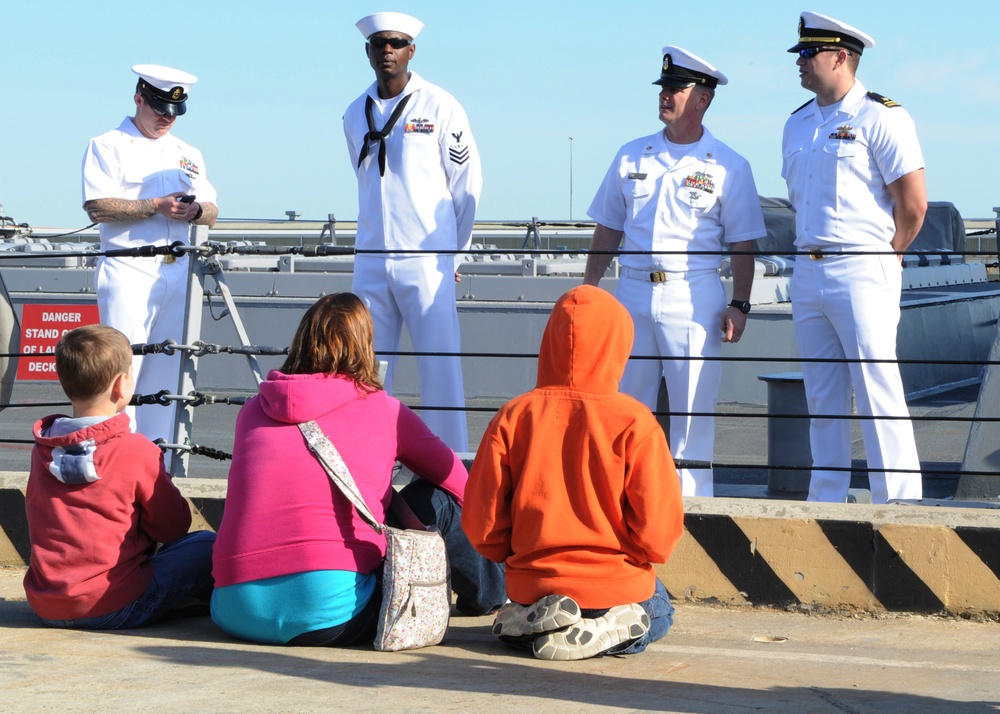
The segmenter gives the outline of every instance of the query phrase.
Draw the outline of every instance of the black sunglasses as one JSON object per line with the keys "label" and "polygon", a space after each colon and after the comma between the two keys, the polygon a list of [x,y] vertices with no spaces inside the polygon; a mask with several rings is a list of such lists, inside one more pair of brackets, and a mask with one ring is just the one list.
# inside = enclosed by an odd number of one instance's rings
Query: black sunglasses
{"label": "black sunglasses", "polygon": [[410,45],[412,41],[404,38],[390,37],[392,38],[377,37],[373,37],[368,39],[368,44],[378,50],[384,49],[387,45],[397,50],[402,49]]}
{"label": "black sunglasses", "polygon": [[799,50],[798,54],[800,57],[807,60],[813,58],[822,52],[831,52],[838,51],[842,48],[830,47],[810,47]]}

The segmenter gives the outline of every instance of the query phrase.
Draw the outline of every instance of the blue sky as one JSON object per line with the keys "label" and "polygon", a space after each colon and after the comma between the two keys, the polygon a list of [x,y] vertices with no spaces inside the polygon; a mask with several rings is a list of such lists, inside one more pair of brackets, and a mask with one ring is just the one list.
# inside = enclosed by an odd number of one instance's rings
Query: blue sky
{"label": "blue sky", "polygon": [[994,2],[872,2],[853,5],[719,0],[712,3],[509,1],[498,3],[424,1],[419,3],[283,1],[137,3],[110,1],[5,0],[1,16],[4,28],[3,110],[0,114],[0,201],[9,217],[36,226],[81,227],[88,221],[80,208],[80,161],[89,138],[112,128],[133,111],[134,63],[160,63],[184,69],[201,78],[173,132],[202,150],[224,218],[283,218],[286,210],[300,211],[303,218],[354,220],[357,210],[356,187],[340,126],[344,108],[373,81],[354,22],[371,11],[406,11],[426,22],[410,68],[453,93],[466,108],[483,157],[485,182],[478,218],[504,220],[585,218],[585,211],[619,145],[658,130],[655,86],[663,44],[678,44],[716,64],[731,80],[720,89],[705,121],[714,134],[750,160],[760,194],[785,196],[780,170],[780,131],[789,113],[812,96],[799,86],[793,56],[784,51],[795,42],[798,13],[807,9],[834,15],[874,36],[877,45],[865,53],[858,75],[868,88],[900,102],[915,119],[925,154],[930,199],[954,202],[965,218],[991,217],[1000,200],[998,128],[1000,124],[1000,7]]}

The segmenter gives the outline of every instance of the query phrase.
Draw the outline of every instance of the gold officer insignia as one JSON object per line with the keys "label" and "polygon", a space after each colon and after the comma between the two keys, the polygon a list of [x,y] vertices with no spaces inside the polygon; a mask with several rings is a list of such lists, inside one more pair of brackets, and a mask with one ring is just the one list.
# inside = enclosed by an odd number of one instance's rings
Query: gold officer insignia
{"label": "gold officer insignia", "polygon": [[183,92],[182,88],[178,86],[173,88],[171,92],[171,99],[175,100],[179,100],[182,96]]}
{"label": "gold officer insignia", "polygon": [[669,72],[672,64],[671,56],[669,53],[664,55],[662,68],[661,72],[665,73]]}
{"label": "gold officer insignia", "polygon": [[877,93],[871,91],[867,92],[868,99],[869,98],[884,105],[885,107],[890,108],[900,107],[902,105],[897,102]]}

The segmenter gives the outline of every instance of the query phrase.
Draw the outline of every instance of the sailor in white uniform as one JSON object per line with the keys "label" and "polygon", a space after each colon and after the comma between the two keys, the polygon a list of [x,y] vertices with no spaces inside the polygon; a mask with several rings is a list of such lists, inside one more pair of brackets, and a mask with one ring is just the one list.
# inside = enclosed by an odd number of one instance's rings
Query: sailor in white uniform
{"label": "sailor in white uniform", "polygon": [[[927,206],[923,158],[912,119],[897,103],[869,91],[854,77],[862,51],[875,45],[871,37],[850,25],[817,13],[802,12],[799,24],[799,41],[787,51],[797,54],[801,85],[817,96],[794,112],[784,125],[782,171],[796,215],[796,246],[799,251],[792,281],[793,318],[800,357],[830,359],[829,363],[802,363],[811,424],[810,433],[813,467],[808,499],[844,503],[848,494],[852,457],[850,420],[823,417],[851,414],[852,382],[858,411],[861,425],[868,460],[872,502],[884,503],[889,499],[921,499],[920,466],[897,363],[843,363],[838,360],[895,360],[897,328],[900,315],[901,254],[919,233]],[[849,252],[869,252],[873,255],[853,255]]]}
{"label": "sailor in white uniform", "polygon": [[[397,351],[403,323],[417,352],[461,353],[461,345],[455,293],[457,251],[468,251],[482,180],[479,154],[464,110],[451,95],[407,69],[415,50],[413,41],[424,26],[418,19],[400,13],[386,12],[363,17],[356,25],[366,39],[366,51],[377,80],[346,109],[344,129],[352,165],[358,175],[359,213],[356,246],[360,251],[389,251],[357,255],[352,290],[366,302],[373,315],[375,348],[378,353]],[[422,406],[453,408],[420,413],[427,425],[455,451],[468,451],[468,433],[460,356],[419,356],[418,361]],[[389,355],[385,389],[391,393],[397,357]],[[415,253],[391,253],[395,250],[427,251]]]}
{"label": "sailor in white uniform", "polygon": [[[213,226],[217,217],[216,192],[207,179],[202,153],[170,133],[177,117],[185,113],[189,88],[197,81],[196,76],[161,65],[136,65],[131,70],[139,76],[134,96],[135,115],[124,119],[119,127],[91,140],[83,160],[83,207],[92,221],[100,224],[101,250],[189,243],[189,223]],[[122,331],[132,344],[157,343],[169,339],[181,341],[187,295],[188,257],[99,258],[95,278],[101,322]],[[154,394],[164,388],[175,394],[179,384],[179,355],[160,355],[132,358],[137,394]],[[146,405],[130,412],[134,429],[151,439],[171,439],[176,418],[175,406]]]}
{"label": "sailor in white uniform", "polygon": [[[671,413],[669,442],[673,458],[704,461],[713,460],[715,429],[713,416],[680,416],[675,413],[710,413],[715,410],[722,375],[720,361],[701,361],[698,357],[720,357],[722,342],[737,342],[745,329],[754,272],[754,240],[766,236],[763,216],[749,162],[714,137],[702,123],[717,86],[729,82],[723,73],[704,60],[677,46],[663,47],[658,114],[666,129],[626,144],[617,154],[587,213],[597,222],[583,282],[596,286],[620,246],[626,251],[618,258],[622,271],[615,295],[629,311],[636,325],[632,356],[655,356],[660,360],[629,360],[620,388],[655,410],[661,374],[665,381]],[[679,469],[684,495],[712,496],[714,492],[712,469]],[[720,276],[721,253],[727,245],[732,252],[733,300],[727,306]]]}

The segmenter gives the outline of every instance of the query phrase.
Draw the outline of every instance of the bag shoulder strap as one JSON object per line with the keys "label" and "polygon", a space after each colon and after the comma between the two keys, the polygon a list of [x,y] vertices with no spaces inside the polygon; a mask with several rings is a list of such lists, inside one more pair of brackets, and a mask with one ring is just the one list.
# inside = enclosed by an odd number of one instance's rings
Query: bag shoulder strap
{"label": "bag shoulder strap", "polygon": [[310,450],[317,458],[333,483],[355,507],[362,518],[375,530],[380,533],[384,532],[386,526],[378,521],[366,503],[339,452],[316,422],[314,420],[298,424],[299,428],[306,440]]}

